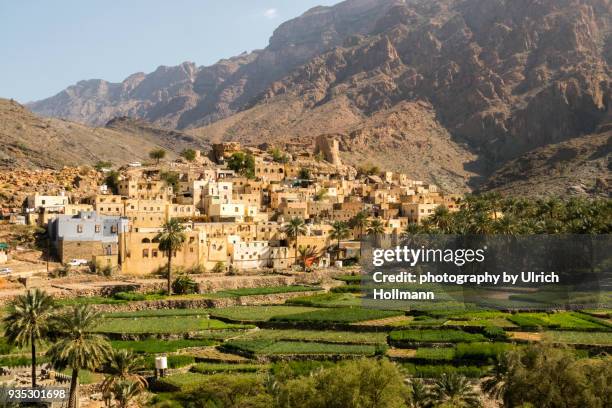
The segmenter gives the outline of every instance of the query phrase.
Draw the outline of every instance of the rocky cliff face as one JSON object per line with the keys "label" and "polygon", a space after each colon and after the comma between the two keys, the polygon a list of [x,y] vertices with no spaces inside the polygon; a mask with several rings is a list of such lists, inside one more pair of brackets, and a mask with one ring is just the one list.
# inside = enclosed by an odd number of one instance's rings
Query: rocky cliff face
{"label": "rocky cliff face", "polygon": [[80,83],[47,100],[34,103],[31,108],[38,113],[92,123],[102,123],[117,115],[136,116],[164,126],[195,129],[191,133],[218,140],[239,140],[257,143],[315,139],[319,134],[335,133],[341,141],[344,156],[355,161],[377,158],[381,165],[426,175],[428,180],[446,180],[451,188],[483,180],[504,163],[537,148],[595,132],[610,119],[612,41],[610,0],[349,0],[332,7],[318,7],[280,26],[274,33],[267,48],[201,68],[188,63],[172,68],[161,68],[149,75],[135,74],[119,85],[97,80]]}
{"label": "rocky cliff face", "polygon": [[341,97],[348,97],[353,108],[366,115],[388,109],[403,101],[426,101],[432,104],[440,121],[457,140],[465,140],[492,164],[510,158],[537,147],[594,131],[607,114],[611,94],[610,71],[604,51],[610,36],[610,2],[606,0],[462,0],[408,1],[395,6],[380,20],[374,33],[365,38],[354,38],[345,45],[316,57],[286,78],[270,87],[262,100],[269,101],[280,95],[288,94],[301,98],[311,109]]}

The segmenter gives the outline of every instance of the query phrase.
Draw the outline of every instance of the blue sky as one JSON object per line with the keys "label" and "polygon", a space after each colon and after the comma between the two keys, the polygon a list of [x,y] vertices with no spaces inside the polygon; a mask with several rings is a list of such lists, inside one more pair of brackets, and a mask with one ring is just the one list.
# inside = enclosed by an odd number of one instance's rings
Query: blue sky
{"label": "blue sky", "polygon": [[81,79],[100,78],[116,82],[135,72],[150,72],[160,65],[176,65],[185,61],[192,61],[199,65],[209,65],[220,59],[236,55],[242,52],[265,47],[274,29],[282,22],[299,15],[314,6],[335,4],[341,0],[94,0],[1,0],[0,6],[0,97],[13,98],[23,103],[51,96]]}

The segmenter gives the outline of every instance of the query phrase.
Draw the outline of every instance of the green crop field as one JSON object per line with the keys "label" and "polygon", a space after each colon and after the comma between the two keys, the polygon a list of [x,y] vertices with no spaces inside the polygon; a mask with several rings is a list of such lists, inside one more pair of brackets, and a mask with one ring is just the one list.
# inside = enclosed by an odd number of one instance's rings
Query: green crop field
{"label": "green crop field", "polygon": [[340,323],[348,323],[371,320],[403,315],[403,312],[372,309],[352,308],[333,308],[331,309],[323,309],[300,313],[277,316],[271,319],[273,321],[298,322],[317,322]]}
{"label": "green crop field", "polygon": [[190,371],[193,372],[203,374],[229,373],[229,372],[233,373],[240,372],[244,373],[255,372],[261,371],[269,368],[269,365],[259,364],[234,364],[212,363],[199,363],[191,367]]}
{"label": "green crop field", "polygon": [[455,356],[455,352],[454,348],[423,348],[419,347],[416,352],[415,358],[424,360],[439,361],[451,361]]}
{"label": "green crop field", "polygon": [[325,343],[303,342],[299,342],[279,341],[268,346],[259,351],[263,354],[341,354],[374,355],[376,351],[376,347],[372,345],[348,344],[333,344]]}
{"label": "green crop field", "polygon": [[463,343],[457,344],[455,352],[455,358],[462,360],[484,360],[493,359],[509,349],[510,345],[507,343],[479,342],[481,343]]}
{"label": "green crop field", "polygon": [[516,325],[504,318],[499,317],[497,318],[484,319],[462,320],[453,320],[455,319],[448,320],[443,324],[446,326],[450,326],[473,327],[485,327],[492,326],[504,328],[511,328],[516,327]]}
{"label": "green crop field", "polygon": [[274,317],[288,314],[310,312],[318,309],[311,307],[287,306],[237,306],[235,307],[231,307],[214,309],[210,309],[210,313],[211,317],[218,317],[236,321],[253,322],[258,322],[267,321]]}
{"label": "green crop field", "polygon": [[284,340],[314,342],[321,342],[353,344],[382,344],[386,343],[387,334],[383,332],[378,333],[362,332],[331,331],[325,330],[320,331],[312,330],[269,330],[265,329],[261,330],[252,331],[242,337],[242,339],[259,340]]}
{"label": "green crop field", "polygon": [[374,355],[377,349],[376,345],[366,344],[340,344],[293,341],[279,341],[259,339],[248,340],[242,339],[231,340],[223,344],[224,349],[242,351],[264,355],[277,354],[334,354],[343,355],[347,354],[366,355],[364,356]]}
{"label": "green crop field", "polygon": [[93,331],[101,333],[136,334],[142,334],[149,333],[153,334],[160,333],[183,333],[196,332],[206,330],[211,330],[241,328],[246,326],[225,323],[218,320],[202,317],[198,318],[193,316],[169,316],[165,317],[117,318],[105,318],[101,322]]}
{"label": "green crop field", "polygon": [[286,301],[287,304],[317,307],[352,307],[359,306],[362,302],[360,297],[350,293],[323,293],[310,296],[303,296],[290,299]]}
{"label": "green crop field", "polygon": [[144,310],[131,312],[125,312],[105,313],[103,317],[112,318],[124,318],[147,317],[154,317],[177,316],[205,316],[209,314],[210,309],[148,309]]}
{"label": "green crop field", "polygon": [[152,339],[144,339],[146,340],[130,341],[111,341],[112,347],[116,349],[129,349],[139,353],[147,353],[151,354],[160,353],[175,352],[181,349],[196,347],[201,347],[214,345],[216,343],[208,339],[184,339],[174,340]]}
{"label": "green crop field", "polygon": [[607,346],[612,346],[612,332],[601,332],[567,331],[548,331],[543,334],[543,339],[548,341],[561,343],[572,344],[598,345]]}
{"label": "green crop field", "polygon": [[186,373],[180,373],[159,379],[155,382],[154,387],[156,390],[173,392],[180,391],[186,391],[194,389],[208,381],[209,376],[197,373],[188,372]]}
{"label": "green crop field", "polygon": [[420,342],[427,343],[449,343],[470,342],[485,341],[486,339],[482,334],[476,333],[469,333],[458,330],[399,330],[397,331],[392,331],[389,336],[391,340],[400,342],[411,343],[416,343]]}
{"label": "green crop field", "polygon": [[520,313],[512,315],[509,320],[521,327],[530,328],[544,327],[545,328],[557,328],[563,330],[606,330],[610,328],[605,321],[586,315],[575,312],[559,312],[557,313]]}
{"label": "green crop field", "polygon": [[268,287],[246,288],[227,290],[220,291],[215,293],[215,295],[225,297],[247,296],[260,295],[276,294],[287,293],[299,292],[318,291],[323,290],[319,287],[305,286],[294,285],[296,286],[286,286]]}

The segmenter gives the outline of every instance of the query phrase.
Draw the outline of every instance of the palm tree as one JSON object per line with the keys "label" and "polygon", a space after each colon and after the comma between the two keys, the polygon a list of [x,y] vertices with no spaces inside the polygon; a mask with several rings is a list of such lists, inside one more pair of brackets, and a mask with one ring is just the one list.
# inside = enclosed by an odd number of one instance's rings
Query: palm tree
{"label": "palm tree", "polygon": [[9,343],[21,347],[30,346],[32,367],[31,372],[32,387],[36,387],[36,346],[41,340],[45,338],[49,330],[51,318],[54,308],[54,302],[52,297],[45,292],[39,289],[35,289],[17,297],[9,304],[8,315],[4,318],[5,336]]}
{"label": "palm tree", "polygon": [[506,390],[510,362],[506,354],[500,354],[497,359],[497,362],[492,371],[490,376],[484,379],[481,385],[482,390],[487,394],[493,398],[498,399],[502,398]]}
{"label": "palm tree", "polygon": [[439,404],[455,408],[477,408],[481,407],[481,403],[477,393],[473,389],[469,382],[464,376],[454,373],[444,373],[435,383],[432,392],[432,399]]}
{"label": "palm tree", "polygon": [[306,227],[303,219],[298,217],[294,217],[289,221],[287,225],[285,225],[283,229],[283,233],[289,237],[294,240],[294,262],[297,262],[298,258],[298,249],[297,242],[299,235],[306,234]]}
{"label": "palm tree", "polygon": [[337,240],[337,257],[339,257],[340,249],[340,244],[341,240],[346,238],[349,234],[349,229],[346,223],[341,221],[337,221],[332,224],[332,231],[330,235],[331,238]]}
{"label": "palm tree", "polygon": [[430,394],[427,388],[424,384],[422,380],[418,379],[412,379],[411,384],[412,392],[408,407],[411,408],[427,408],[431,406]]}
{"label": "palm tree", "polygon": [[172,258],[176,251],[180,250],[186,240],[186,236],[184,232],[184,228],[177,219],[171,219],[162,226],[163,230],[155,237],[159,242],[159,249],[167,254],[168,258],[167,271],[167,291],[168,295],[172,295],[172,273]]}
{"label": "palm tree", "polygon": [[143,389],[136,383],[126,380],[122,380],[115,383],[114,384],[112,391],[117,401],[116,408],[126,408],[130,405],[131,401],[141,393]]}
{"label": "palm tree", "polygon": [[299,254],[299,259],[303,269],[306,270],[306,264],[307,260],[316,256],[317,254],[316,248],[299,246],[298,250]]}
{"label": "palm tree", "polygon": [[107,395],[112,392],[118,382],[127,381],[142,389],[147,388],[147,380],[141,375],[137,373],[145,368],[142,358],[137,356],[131,350],[121,349],[119,350],[113,350],[110,356],[105,370],[108,374],[102,383],[102,392]]}
{"label": "palm tree", "polygon": [[381,245],[379,241],[380,235],[384,234],[385,230],[384,223],[378,218],[372,221],[371,221],[369,226],[366,231],[366,232],[368,236],[372,236],[375,238],[377,247]]}
{"label": "palm tree", "polygon": [[453,217],[446,206],[441,205],[436,208],[434,212],[427,220],[429,224],[433,226],[438,230],[443,233],[451,233],[453,224]]}
{"label": "palm tree", "polygon": [[55,317],[53,326],[58,335],[58,339],[46,353],[56,369],[72,368],[72,372],[68,408],[76,408],[78,400],[78,376],[80,370],[93,370],[99,367],[107,360],[111,350],[109,342],[102,336],[90,332],[98,323],[100,315],[86,305],[80,305],[71,308],[65,313]]}
{"label": "palm tree", "polygon": [[[364,229],[368,227],[369,223],[368,216],[365,211],[360,211],[350,220],[349,224],[352,228],[356,228],[359,232],[359,238],[361,241],[364,231]],[[363,246],[361,242],[359,252],[360,250],[360,258],[362,254],[362,248]]]}
{"label": "palm tree", "polygon": [[360,211],[350,220],[349,225],[354,228],[355,228],[359,231],[359,235],[360,239],[363,234],[365,228],[367,228],[369,224],[368,217],[367,213],[364,211]]}

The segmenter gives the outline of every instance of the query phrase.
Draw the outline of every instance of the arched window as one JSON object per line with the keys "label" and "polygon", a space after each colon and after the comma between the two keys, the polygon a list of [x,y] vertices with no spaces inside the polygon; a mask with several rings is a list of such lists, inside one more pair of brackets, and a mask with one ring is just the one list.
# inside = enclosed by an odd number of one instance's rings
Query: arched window
{"label": "arched window", "polygon": [[149,243],[151,242],[149,238],[143,238],[142,241],[142,243]]}

